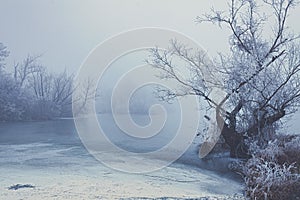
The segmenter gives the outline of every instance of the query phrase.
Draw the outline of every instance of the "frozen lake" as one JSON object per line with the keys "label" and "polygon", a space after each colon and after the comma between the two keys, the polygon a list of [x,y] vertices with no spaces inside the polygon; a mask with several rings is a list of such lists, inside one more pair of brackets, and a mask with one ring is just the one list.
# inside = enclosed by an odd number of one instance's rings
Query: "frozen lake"
{"label": "frozen lake", "polygon": [[[106,167],[92,157],[84,147],[76,132],[75,126],[72,119],[60,119],[51,121],[35,122],[0,123],[0,199],[10,199],[27,198],[32,199],[39,198],[52,199],[54,196],[57,199],[65,199],[70,196],[73,199],[98,199],[99,195],[105,199],[117,199],[123,197],[142,196],[153,197],[166,196],[187,197],[206,196],[208,195],[219,196],[237,193],[241,191],[241,184],[222,175],[199,168],[206,165],[198,159],[196,149],[197,145],[193,145],[182,158],[168,167],[158,171],[146,174],[134,175],[119,172]],[[150,151],[163,145],[172,137],[172,127],[164,129],[162,135],[153,138],[150,143],[134,141],[126,135],[115,134],[119,131],[116,127],[112,127],[109,123],[104,123],[104,128],[113,132],[110,139],[123,148],[127,150],[135,152]],[[8,186],[19,183],[36,185],[36,189],[22,189],[15,191],[7,190]],[[150,120],[145,116],[136,115],[137,123],[143,124]],[[110,116],[104,114],[100,119],[103,123],[111,120]],[[156,165],[155,161],[144,164],[147,165]]]}
{"label": "frozen lake", "polygon": [[[32,163],[31,159],[40,154],[44,154],[48,150],[59,149],[61,148],[69,150],[62,154],[67,157],[61,160],[50,160],[55,158],[53,157],[45,157],[44,161],[40,160],[34,164],[47,165],[47,162],[52,162],[53,166],[57,162],[61,164],[70,162],[78,157],[83,156],[86,158],[94,159],[93,158],[84,147],[77,133],[73,119],[56,119],[58,120],[47,121],[25,122],[4,122],[0,123],[0,163],[2,166],[20,162],[20,160],[29,159],[24,163]],[[106,136],[116,145],[125,150],[138,153],[149,152],[160,148],[167,144],[175,135],[177,126],[172,126],[169,124],[175,124],[178,119],[174,118],[166,122],[166,125],[161,132],[153,137],[145,139],[136,139],[125,134],[114,124],[110,122],[113,120],[111,114],[105,114],[98,117],[104,132],[111,134]],[[184,155],[176,162],[195,165],[204,168],[214,170],[217,166],[207,165],[198,158],[198,150],[199,140],[196,139]],[[146,115],[134,115],[133,118],[138,125],[145,125],[149,123],[149,117]],[[30,147],[34,153],[27,153],[25,147]],[[10,151],[16,150],[13,152],[7,152],[10,148]],[[15,155],[17,152],[20,158]]]}

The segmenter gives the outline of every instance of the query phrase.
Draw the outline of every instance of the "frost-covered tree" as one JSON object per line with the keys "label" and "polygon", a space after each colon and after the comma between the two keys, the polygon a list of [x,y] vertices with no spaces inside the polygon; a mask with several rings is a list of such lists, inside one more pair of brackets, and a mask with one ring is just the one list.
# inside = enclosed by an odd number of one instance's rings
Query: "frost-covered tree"
{"label": "frost-covered tree", "polygon": [[0,121],[23,120],[33,120],[50,119],[55,117],[68,116],[72,115],[71,107],[72,99],[72,95],[75,87],[73,81],[73,75],[69,75],[66,71],[59,73],[49,73],[47,69],[39,63],[38,59],[42,56],[27,56],[21,63],[16,63],[13,67],[13,73],[9,73],[4,69],[5,65],[5,59],[9,54],[7,48],[0,42]]}
{"label": "frost-covered tree", "polygon": [[[289,11],[299,3],[295,0],[229,0],[227,11],[217,11],[212,9],[210,13],[197,18],[199,23],[207,22],[219,25],[222,28],[227,28],[231,33],[229,43],[231,52],[227,55],[221,54],[213,63],[206,61],[204,52],[198,52],[176,41],[172,42],[171,47],[167,50],[153,49],[148,62],[156,68],[162,70],[162,78],[176,80],[180,87],[178,93],[162,89],[158,91],[161,98],[168,100],[178,96],[191,95],[197,95],[206,101],[212,109],[216,110],[216,120],[220,128],[222,128],[221,134],[229,146],[232,157],[249,157],[247,141],[256,141],[263,146],[274,134],[280,120],[296,111],[300,104],[300,53],[299,36],[294,34],[292,30],[287,26]],[[218,102],[211,98],[212,87],[223,88],[226,92],[225,98]],[[189,72],[189,76],[181,76],[182,68]],[[211,77],[203,77],[204,73]],[[177,59],[182,62],[173,62]]]}
{"label": "frost-covered tree", "polygon": [[0,121],[4,121],[9,120],[11,119],[16,120],[20,119],[21,116],[23,111],[19,97],[19,90],[11,76],[5,71],[5,60],[7,56],[8,58],[9,52],[6,46],[4,46],[1,42],[0,44]]}
{"label": "frost-covered tree", "polygon": [[6,46],[4,46],[0,41],[0,72],[2,71],[5,65],[3,62],[8,55],[9,55],[9,51],[8,51]]}

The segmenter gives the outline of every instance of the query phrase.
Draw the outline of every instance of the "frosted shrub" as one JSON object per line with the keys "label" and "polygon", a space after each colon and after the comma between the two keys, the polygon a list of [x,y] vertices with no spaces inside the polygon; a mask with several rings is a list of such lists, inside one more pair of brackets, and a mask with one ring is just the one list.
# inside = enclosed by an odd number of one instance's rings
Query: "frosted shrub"
{"label": "frosted shrub", "polygon": [[246,164],[244,173],[245,175],[246,191],[246,195],[252,199],[272,199],[276,200],[285,199],[295,199],[296,197],[300,197],[299,188],[300,184],[299,183],[300,179],[299,175],[292,172],[295,167],[292,165],[280,165],[274,162],[264,160],[260,158],[251,158]]}
{"label": "frosted shrub", "polygon": [[[297,173],[300,174],[300,137],[298,136],[299,137],[295,137],[290,141],[285,144],[284,152],[285,154],[284,158],[286,158],[286,160],[285,162],[291,163],[294,163],[296,167]],[[283,160],[284,161],[280,161],[283,162],[285,161]]]}
{"label": "frosted shrub", "polygon": [[299,173],[300,151],[300,136],[286,136],[284,137],[280,137],[268,143],[268,145],[263,149],[260,148],[254,143],[251,148],[255,150],[253,153],[253,157],[246,162],[243,168],[243,173],[246,186],[245,192],[247,197],[251,199],[264,200],[300,199],[300,177]]}

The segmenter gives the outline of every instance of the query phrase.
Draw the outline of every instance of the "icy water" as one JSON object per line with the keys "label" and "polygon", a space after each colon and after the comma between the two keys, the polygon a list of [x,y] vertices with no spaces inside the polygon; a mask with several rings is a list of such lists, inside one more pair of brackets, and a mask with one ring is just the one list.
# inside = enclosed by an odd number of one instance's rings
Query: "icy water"
{"label": "icy water", "polygon": [[[0,123],[0,153],[1,157],[0,164],[7,164],[7,160],[2,157],[10,157],[11,162],[15,162],[13,156],[13,152],[7,152],[9,149],[14,150],[19,153],[24,153],[23,158],[28,157],[35,157],[32,153],[25,151],[27,147],[34,147],[35,154],[39,154],[43,153],[47,150],[52,149],[68,148],[69,156],[74,157],[82,155],[89,156],[80,139],[75,127],[73,119],[56,119],[58,120],[46,121],[24,122],[4,122]],[[147,139],[137,139],[126,134],[118,128],[110,114],[105,114],[97,116],[107,137],[116,145],[125,150],[133,152],[149,152],[160,148],[167,144],[175,136],[177,125],[171,126],[166,123],[166,128],[163,128],[159,134]],[[146,115],[134,115],[135,122],[140,125],[145,125],[149,123],[149,117]],[[178,120],[173,118],[172,124],[179,124],[174,122],[174,120]]]}
{"label": "icy water", "polygon": [[[152,173],[137,175],[125,174],[106,167],[91,156],[82,144],[76,131],[74,123],[72,119],[61,119],[52,121],[38,122],[0,123],[0,199],[113,199],[117,199],[125,197],[162,197],[166,196],[181,197],[197,197],[211,195],[215,196],[230,195],[241,192],[241,187],[240,183],[228,179],[213,172],[196,167],[188,165],[194,162],[201,163],[198,159],[195,150],[191,148],[184,156],[184,158],[168,167]],[[105,130],[115,132],[111,136],[112,140],[123,148],[128,150],[138,152],[143,151],[150,151],[163,145],[174,136],[173,131],[174,127],[163,129],[163,133],[157,137],[154,137],[149,144],[130,141],[129,137],[116,134],[120,130],[110,125],[111,116],[104,115],[100,118],[104,125]],[[23,189],[12,191],[7,189],[14,184],[31,184],[37,187],[33,189]],[[136,116],[137,123],[144,124],[148,123],[148,116],[141,116]],[[156,165],[155,160],[151,163],[144,163],[150,165]]]}
{"label": "icy water", "polygon": [[[59,120],[28,122],[6,122],[0,123],[0,165],[8,165],[19,162],[24,161],[24,164],[32,164],[49,166],[57,164],[70,163],[74,162],[78,157],[83,156],[86,158],[93,159],[93,158],[84,147],[77,133],[73,119],[57,119]],[[165,126],[160,133],[150,138],[144,139],[135,139],[122,132],[113,122],[112,116],[108,114],[105,114],[98,117],[102,127],[107,136],[114,144],[123,149],[128,151],[140,153],[149,152],[156,150],[168,144],[176,135],[176,131],[178,123],[178,118],[171,118],[171,120],[166,122]],[[198,146],[198,141],[194,141],[191,146],[184,155],[180,158],[178,162],[188,164],[192,164],[204,168],[213,170],[216,168],[221,168],[226,169],[226,166],[214,166],[210,164],[208,166],[198,158],[197,154]],[[133,118],[138,125],[145,125],[149,123],[149,117],[146,115],[134,115]],[[67,158],[61,157],[54,157],[60,149],[68,149],[61,152]],[[44,161],[42,158],[38,159],[40,157],[44,157]],[[49,156],[46,155],[48,151]]]}
{"label": "icy water", "polygon": [[77,145],[81,143],[77,135],[73,120],[71,119],[60,119],[58,120],[49,121],[23,122],[4,122],[0,123],[0,144],[20,144],[41,143],[49,143],[62,144]]}

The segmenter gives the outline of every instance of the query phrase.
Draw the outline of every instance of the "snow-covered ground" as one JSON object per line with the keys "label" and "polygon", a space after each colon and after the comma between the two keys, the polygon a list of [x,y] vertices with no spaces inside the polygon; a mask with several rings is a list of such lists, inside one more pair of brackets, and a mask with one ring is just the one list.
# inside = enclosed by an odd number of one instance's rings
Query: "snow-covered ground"
{"label": "snow-covered ground", "polygon": [[[191,148],[181,160],[186,162],[176,162],[169,166],[160,170],[154,172],[143,174],[134,174],[124,173],[108,168],[92,157],[82,145],[76,134],[72,120],[56,120],[58,121],[40,122],[6,123],[0,124],[0,199],[116,199],[134,197],[173,197],[180,198],[212,196],[220,197],[226,195],[232,195],[243,192],[241,183],[211,171],[199,168],[194,165],[189,165],[188,161],[191,160],[196,164],[197,154],[190,155],[195,151]],[[17,190],[8,190],[8,187],[17,184],[31,184],[36,188],[25,188]],[[144,165],[155,165],[156,161],[145,160]],[[111,155],[116,161],[116,155]]]}

